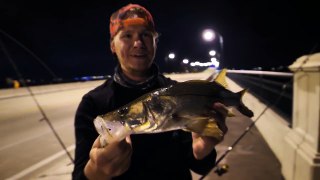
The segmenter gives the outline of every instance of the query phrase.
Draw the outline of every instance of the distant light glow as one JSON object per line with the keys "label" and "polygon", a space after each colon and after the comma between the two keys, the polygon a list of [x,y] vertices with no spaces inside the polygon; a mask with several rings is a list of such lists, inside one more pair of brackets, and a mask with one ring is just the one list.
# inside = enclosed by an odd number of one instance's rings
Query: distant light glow
{"label": "distant light glow", "polygon": [[187,59],[183,59],[183,61],[181,61],[185,64],[188,64],[189,62],[189,60]]}
{"label": "distant light glow", "polygon": [[212,66],[211,67],[213,66],[217,68],[218,68],[220,64],[218,60],[215,58],[211,58],[211,62],[198,62],[200,61],[191,62],[190,65],[192,67],[198,66],[203,67],[208,67]]}
{"label": "distant light glow", "polygon": [[218,60],[216,59],[218,58],[213,57],[212,59],[211,57],[211,62],[212,62],[214,66],[218,68],[220,64]]}
{"label": "distant light glow", "polygon": [[217,60],[217,58],[213,57],[209,60],[211,60],[211,62],[216,62]]}
{"label": "distant light glow", "polygon": [[217,68],[218,68],[220,64],[218,61],[214,63],[212,64]]}
{"label": "distant light glow", "polygon": [[209,29],[207,29],[203,31],[202,36],[205,41],[211,41],[215,39],[216,35],[213,30]]}
{"label": "distant light glow", "polygon": [[173,53],[169,53],[168,57],[170,58],[168,59],[174,59],[175,58],[175,54]]}
{"label": "distant light glow", "polygon": [[216,51],[214,50],[210,50],[209,53],[210,56],[215,56],[216,55]]}

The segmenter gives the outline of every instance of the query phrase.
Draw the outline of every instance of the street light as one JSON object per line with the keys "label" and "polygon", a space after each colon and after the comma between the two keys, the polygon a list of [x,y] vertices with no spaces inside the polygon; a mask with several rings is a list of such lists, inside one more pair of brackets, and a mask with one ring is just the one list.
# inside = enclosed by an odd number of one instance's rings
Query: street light
{"label": "street light", "polygon": [[173,53],[169,53],[168,57],[170,58],[168,59],[174,59],[175,58],[175,54]]}
{"label": "street light", "polygon": [[209,42],[213,41],[216,37],[216,36],[215,32],[211,29],[205,29],[202,34],[202,36],[205,41]]}
{"label": "street light", "polygon": [[182,63],[183,61],[183,64],[188,64],[189,62],[189,60],[187,59],[183,59]]}
{"label": "street light", "polygon": [[219,43],[218,54],[214,51],[210,51],[209,54],[210,56],[214,56],[218,55],[219,60],[223,60],[223,56],[224,44],[222,35],[217,31],[212,29],[205,29],[204,31],[203,29],[202,36],[203,40],[207,42],[212,42],[217,41]]}
{"label": "street light", "polygon": [[214,50],[210,50],[209,53],[210,56],[215,56],[216,55],[216,51]]}
{"label": "street light", "polygon": [[223,49],[223,38],[221,34],[215,30],[211,29],[205,29],[204,31],[203,29],[202,36],[203,40],[207,42],[211,42],[217,39],[218,39],[218,40],[221,50]]}

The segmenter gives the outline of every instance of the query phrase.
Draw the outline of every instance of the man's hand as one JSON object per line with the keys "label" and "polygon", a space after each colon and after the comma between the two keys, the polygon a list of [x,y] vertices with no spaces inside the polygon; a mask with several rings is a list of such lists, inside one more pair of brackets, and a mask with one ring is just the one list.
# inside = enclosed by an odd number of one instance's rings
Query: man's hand
{"label": "man's hand", "polygon": [[[200,136],[199,134],[192,132],[192,136],[193,142],[192,144],[194,157],[199,160],[203,159],[205,157],[210,154],[210,153],[219,142],[216,138],[205,136]],[[226,133],[228,129],[225,123],[225,119],[226,119],[228,113],[228,109],[227,108],[224,104],[217,102],[213,104],[213,109],[218,112],[214,118],[215,119],[217,119],[217,121],[219,128],[223,133],[224,134]]]}
{"label": "man's hand", "polygon": [[90,158],[84,170],[85,175],[89,179],[93,179],[97,180],[102,179],[110,179],[113,177],[118,176],[122,174],[129,168],[131,160],[132,150],[131,140],[128,135],[125,139],[119,142],[113,142],[102,148],[100,144],[100,137],[97,138],[94,143],[90,152]]}

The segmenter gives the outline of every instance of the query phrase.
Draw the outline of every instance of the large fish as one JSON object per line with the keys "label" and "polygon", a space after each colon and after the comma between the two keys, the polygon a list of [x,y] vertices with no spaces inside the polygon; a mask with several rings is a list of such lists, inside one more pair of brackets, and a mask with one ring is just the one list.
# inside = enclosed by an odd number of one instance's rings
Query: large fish
{"label": "large fish", "polygon": [[[196,132],[202,135],[214,137],[219,140],[223,138],[223,133],[218,126],[214,114],[216,113],[212,107],[214,102],[221,102],[227,106],[231,106],[236,108],[243,114],[249,117],[253,117],[253,112],[244,105],[242,101],[242,97],[246,90],[234,93],[226,88],[227,86],[225,79],[226,73],[226,69],[222,69],[213,82],[202,80],[192,80],[179,83],[155,90],[142,96],[126,105],[116,110],[97,117],[94,121],[95,126],[98,132],[101,136],[100,141],[104,144],[121,140],[130,134],[152,133],[156,133],[179,129]],[[232,112],[227,114],[232,117]]]}

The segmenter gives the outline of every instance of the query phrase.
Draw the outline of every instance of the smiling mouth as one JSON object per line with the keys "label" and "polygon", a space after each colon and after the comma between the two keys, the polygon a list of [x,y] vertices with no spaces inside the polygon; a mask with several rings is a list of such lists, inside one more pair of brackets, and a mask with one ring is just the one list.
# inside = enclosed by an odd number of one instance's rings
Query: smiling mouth
{"label": "smiling mouth", "polygon": [[142,57],[146,57],[148,55],[146,54],[135,54],[131,56],[139,58]]}

